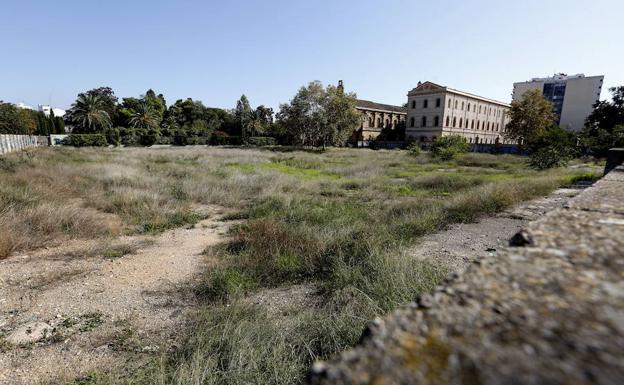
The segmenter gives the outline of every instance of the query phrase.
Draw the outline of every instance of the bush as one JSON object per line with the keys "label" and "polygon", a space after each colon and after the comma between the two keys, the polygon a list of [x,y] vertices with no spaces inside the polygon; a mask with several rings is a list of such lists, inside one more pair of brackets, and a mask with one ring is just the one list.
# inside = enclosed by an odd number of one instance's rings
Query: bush
{"label": "bush", "polygon": [[106,130],[104,134],[106,137],[107,142],[109,145],[118,146],[120,145],[121,141],[120,131],[119,128],[110,128]]}
{"label": "bush", "polygon": [[158,136],[158,131],[153,129],[146,129],[138,132],[139,136],[139,143],[143,146],[151,146],[155,144],[157,140]]}
{"label": "bush", "polygon": [[421,151],[421,149],[419,145],[415,142],[411,142],[406,148],[409,154],[409,155],[416,156],[420,155]]}
{"label": "bush", "polygon": [[78,147],[105,147],[108,145],[106,137],[104,134],[71,134],[62,141],[63,145]]}
{"label": "bush", "polygon": [[269,146],[276,145],[277,143],[276,139],[272,137],[249,137],[247,141],[249,145],[258,146]]}
{"label": "bush", "polygon": [[531,153],[529,163],[530,167],[540,170],[556,167],[564,166],[579,153],[576,144],[576,135],[557,126],[554,126],[546,131],[543,135],[527,144]]}
{"label": "bush", "polygon": [[431,151],[433,155],[443,160],[450,160],[454,158],[458,155],[464,153],[469,152],[471,147],[468,143],[464,137],[458,135],[442,136],[438,141],[434,142],[431,147]]}

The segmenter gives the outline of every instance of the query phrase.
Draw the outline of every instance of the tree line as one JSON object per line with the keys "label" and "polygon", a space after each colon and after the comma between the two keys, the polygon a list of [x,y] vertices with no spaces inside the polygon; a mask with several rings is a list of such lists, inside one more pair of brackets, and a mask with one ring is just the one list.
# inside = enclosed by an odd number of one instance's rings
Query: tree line
{"label": "tree line", "polygon": [[42,112],[23,108],[19,108],[13,104],[0,101],[0,134],[38,135],[45,136],[52,134],[61,134],[65,133],[65,127],[63,118],[54,116],[54,113],[51,109],[49,117]]}
{"label": "tree line", "polygon": [[324,87],[317,80],[301,88],[289,103],[282,104],[277,114],[269,107],[262,105],[252,108],[248,98],[243,94],[232,110],[207,107],[200,101],[190,99],[181,99],[168,106],[163,94],[157,94],[151,89],[141,96],[118,99],[110,87],[101,87],[80,93],[64,117],[73,134],[99,134],[105,136],[109,144],[140,145],[165,144],[185,145],[190,144],[274,144],[316,146],[342,146],[360,123],[360,118],[355,106],[355,94],[345,93],[342,88],[331,86]]}
{"label": "tree line", "polygon": [[592,113],[587,117],[584,128],[581,132],[577,133],[563,129],[555,124],[555,116],[552,103],[544,99],[541,90],[526,91],[521,100],[513,101],[509,112],[510,119],[505,136],[517,142],[520,148],[529,152],[531,164],[537,168],[548,168],[565,164],[569,160],[580,155],[589,155],[599,157],[603,157],[610,148],[624,146],[624,86],[610,88],[612,100],[599,101],[594,106]]}

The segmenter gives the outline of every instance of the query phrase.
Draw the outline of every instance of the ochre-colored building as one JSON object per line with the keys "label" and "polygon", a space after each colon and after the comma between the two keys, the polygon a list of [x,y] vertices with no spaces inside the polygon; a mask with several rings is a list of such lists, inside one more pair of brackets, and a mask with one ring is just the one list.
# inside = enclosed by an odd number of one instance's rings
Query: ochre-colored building
{"label": "ochre-colored building", "polygon": [[351,140],[354,141],[367,143],[369,141],[376,139],[384,128],[395,129],[404,127],[407,113],[405,107],[383,104],[365,100],[358,99],[356,103],[356,109],[361,113],[361,121],[360,128],[354,134]]}
{"label": "ochre-colored building", "polygon": [[504,138],[505,129],[509,121],[508,111],[510,107],[509,104],[440,85],[428,81],[423,83],[419,82],[418,86],[408,93],[406,128],[406,139],[426,144],[434,141],[442,136],[453,135],[461,135],[471,144],[510,144],[511,142]]}

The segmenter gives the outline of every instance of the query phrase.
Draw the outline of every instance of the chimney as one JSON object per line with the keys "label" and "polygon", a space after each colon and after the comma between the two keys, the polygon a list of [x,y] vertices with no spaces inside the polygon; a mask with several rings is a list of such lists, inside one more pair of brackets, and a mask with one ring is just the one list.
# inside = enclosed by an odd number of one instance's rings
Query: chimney
{"label": "chimney", "polygon": [[338,82],[338,87],[337,87],[340,94],[344,93],[344,89],[343,82],[344,81],[340,80]]}

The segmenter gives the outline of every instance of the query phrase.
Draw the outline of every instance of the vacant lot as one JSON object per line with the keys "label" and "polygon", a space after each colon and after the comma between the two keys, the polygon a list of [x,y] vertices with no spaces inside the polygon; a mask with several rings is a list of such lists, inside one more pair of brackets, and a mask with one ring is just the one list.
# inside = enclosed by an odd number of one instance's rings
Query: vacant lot
{"label": "vacant lot", "polygon": [[[234,223],[222,243],[203,252],[214,260],[192,288],[198,305],[186,323],[183,342],[157,352],[126,351],[134,363],[114,367],[109,371],[95,372],[77,380],[80,384],[136,383],[189,384],[298,383],[313,359],[324,358],[357,342],[365,322],[433,288],[447,272],[445,268],[411,256],[407,251],[421,235],[440,231],[455,223],[466,223],[579,180],[595,178],[596,166],[576,167],[539,172],[527,169],[524,158],[470,153],[455,161],[441,162],[425,154],[414,157],[403,151],[380,151],[336,149],[321,153],[304,151],[213,148],[198,147],[179,149],[41,149],[0,158],[0,259],[38,248],[85,242],[91,246],[81,254],[94,258],[108,258],[134,253],[133,246],[118,241],[139,236],[142,243],[174,228],[193,226],[211,216],[217,206]],[[51,271],[48,280],[72,279]],[[0,339],[0,351],[13,349]],[[75,380],[70,377],[52,382]]]}

